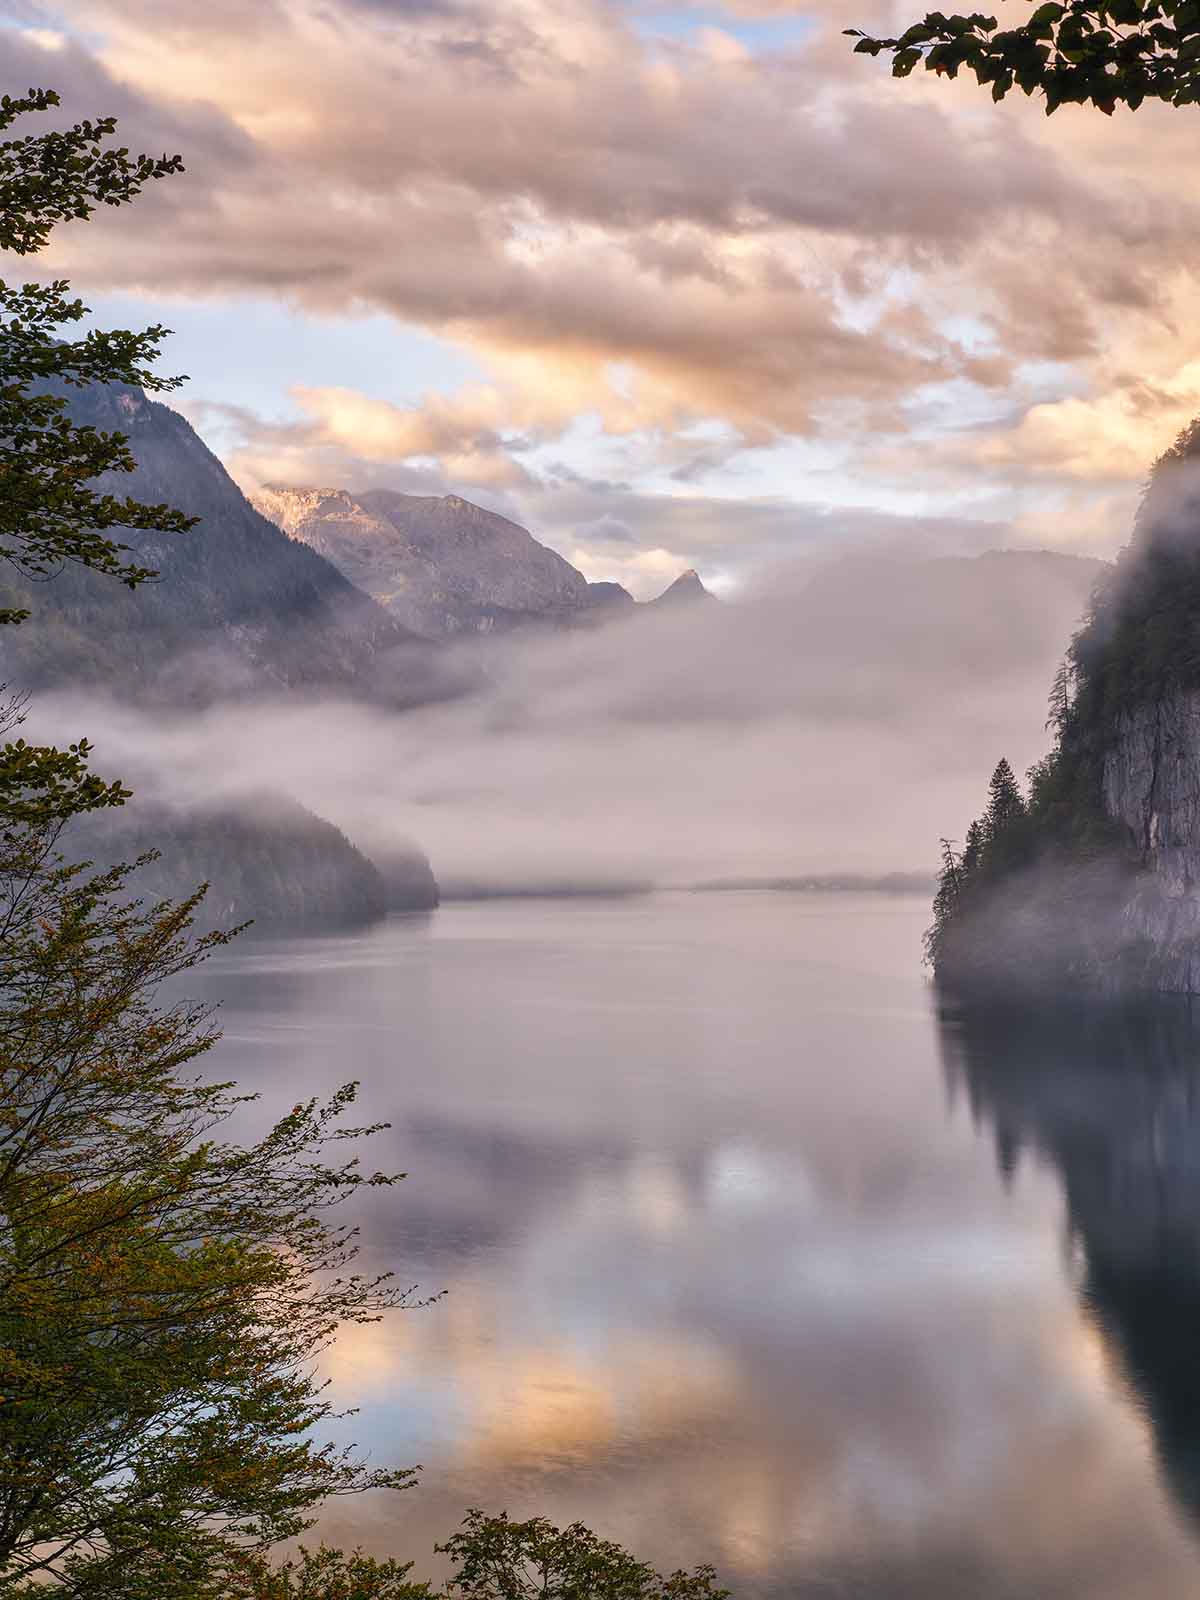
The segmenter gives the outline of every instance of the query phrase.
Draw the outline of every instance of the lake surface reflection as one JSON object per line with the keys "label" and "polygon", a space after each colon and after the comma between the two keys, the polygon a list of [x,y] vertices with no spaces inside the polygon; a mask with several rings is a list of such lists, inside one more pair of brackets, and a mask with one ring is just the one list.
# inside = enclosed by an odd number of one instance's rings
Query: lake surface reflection
{"label": "lake surface reflection", "polygon": [[367,1260],[446,1298],[344,1338],[328,1362],[338,1398],[362,1410],[345,1428],[381,1461],[425,1465],[419,1490],[333,1507],[321,1527],[328,1538],[415,1558],[420,1574],[437,1572],[429,1551],[470,1506],[586,1522],[664,1567],[712,1560],[740,1600],[789,1595],[954,1600],[1169,1597],[1200,1593],[1200,1047],[1186,1008],[1168,1003],[1136,1017],[938,1017],[917,963],[925,902],[874,897],[728,893],[619,901],[498,903],[456,907],[347,938],[247,943],[209,965],[202,988],[222,1003],[226,1036],[214,1065],[262,1092],[270,1111],[357,1076],[366,1113],[394,1124],[374,1142],[372,1163],[410,1172],[398,1190],[372,1192],[360,1215]]}

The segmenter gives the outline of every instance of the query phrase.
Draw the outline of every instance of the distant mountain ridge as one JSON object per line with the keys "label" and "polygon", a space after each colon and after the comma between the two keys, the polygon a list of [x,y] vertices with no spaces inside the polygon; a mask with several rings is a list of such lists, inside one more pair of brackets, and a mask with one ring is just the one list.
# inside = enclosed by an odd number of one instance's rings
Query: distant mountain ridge
{"label": "distant mountain ridge", "polygon": [[[470,634],[504,633],[530,625],[563,629],[591,626],[634,613],[638,603],[618,582],[590,582],[575,567],[517,523],[455,495],[422,497],[382,489],[353,493],[343,489],[275,486],[263,488],[251,496],[253,503],[291,537],[326,556],[352,582],[389,610],[404,626],[431,639]],[[691,568],[647,605],[674,607],[693,600],[713,598]]]}
{"label": "distant mountain ridge", "polygon": [[292,539],[322,554],[405,627],[432,639],[471,633],[505,632],[521,626],[547,624],[562,627],[586,625],[633,606],[633,599],[619,584],[591,584],[577,569],[515,522],[455,495],[427,498],[384,489],[353,493],[343,489],[267,486],[253,495],[253,503]]}
{"label": "distant mountain ridge", "polygon": [[682,573],[659,595],[648,604],[658,607],[676,607],[711,600],[715,598],[704,585],[695,569],[689,568]]}
{"label": "distant mountain ridge", "polygon": [[140,786],[129,804],[73,821],[66,837],[72,855],[90,858],[105,866],[119,859],[130,863],[149,850],[158,854],[139,868],[131,883],[136,893],[148,899],[184,899],[204,881],[210,885],[198,917],[204,925],[230,926],[251,919],[260,930],[363,925],[393,911],[432,910],[440,895],[429,862],[415,846],[394,847],[378,862],[364,854],[336,827],[282,792],[265,790],[236,794],[219,801],[185,804],[158,799]]}
{"label": "distant mountain ridge", "polygon": [[123,534],[140,563],[158,570],[161,578],[131,591],[112,579],[70,565],[47,582],[30,583],[9,569],[0,578],[0,603],[26,605],[33,613],[28,623],[0,630],[0,679],[20,689],[43,689],[81,681],[135,703],[197,703],[290,691],[355,693],[403,706],[449,692],[436,651],[350,583],[322,554],[290,539],[251,505],[182,415],[129,386],[112,384],[69,392],[69,407],[75,422],[126,434],[137,462],[136,472],[97,479],[97,486],[153,503],[166,502],[202,520],[187,535]]}

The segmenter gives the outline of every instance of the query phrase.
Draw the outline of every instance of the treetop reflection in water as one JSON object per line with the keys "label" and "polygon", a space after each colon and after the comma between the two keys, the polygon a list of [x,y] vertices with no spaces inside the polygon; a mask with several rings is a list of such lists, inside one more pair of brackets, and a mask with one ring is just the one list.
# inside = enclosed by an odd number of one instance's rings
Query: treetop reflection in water
{"label": "treetop reflection in water", "polygon": [[[1132,1314],[1080,1303],[1091,1238],[1119,1239],[1142,1275],[1158,1235],[1126,1220],[1154,1213],[1151,1199],[1126,1206],[1128,1146],[1159,1105],[1183,1142],[1189,1121],[1169,1108],[1190,1082],[1188,1033],[1171,1054],[1132,1018],[1002,1023],[991,1017],[938,1019],[918,964],[925,900],[738,893],[599,904],[551,902],[449,907],[426,925],[399,920],[352,939],[260,943],[215,963],[208,977],[228,1035],[213,1069],[286,1103],[350,1074],[363,1078],[363,1114],[393,1122],[371,1159],[411,1174],[401,1188],[364,1197],[358,1215],[369,1260],[445,1300],[342,1341],[329,1360],[338,1402],[363,1408],[346,1426],[383,1464],[425,1463],[421,1488],[394,1501],[334,1507],[319,1532],[341,1543],[411,1557],[432,1576],[429,1552],[470,1506],[586,1523],[664,1569],[712,1560],[738,1600],[855,1596],[871,1600],[1156,1600],[1200,1593],[1200,1549],[1154,1454],[1185,1456],[1167,1424],[1186,1412],[1167,1394],[1161,1423],[1121,1363],[1135,1364]],[[1079,1243],[1064,1267],[1064,1212]]]}
{"label": "treetop reflection in water", "polygon": [[1004,1016],[992,1008],[947,1015],[943,1024],[944,1057],[949,1078],[965,1084],[974,1113],[992,1125],[999,1168],[1010,1177],[1026,1147],[1051,1161],[1062,1178],[1072,1239],[1080,1254],[1080,1295],[1146,1413],[1167,1482],[1181,1507],[1200,1524],[1200,1014],[1189,1001],[1166,998],[1132,1007],[1076,1007]]}

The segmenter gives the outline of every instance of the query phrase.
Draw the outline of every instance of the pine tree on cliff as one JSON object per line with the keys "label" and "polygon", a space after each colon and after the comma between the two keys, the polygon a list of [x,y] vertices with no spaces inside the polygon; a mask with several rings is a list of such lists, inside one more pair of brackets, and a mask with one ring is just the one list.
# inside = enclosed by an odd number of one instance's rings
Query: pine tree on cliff
{"label": "pine tree on cliff", "polygon": [[1060,740],[1068,725],[1072,707],[1076,673],[1073,661],[1068,657],[1061,662],[1056,672],[1049,698],[1047,719],[1045,725],[1047,730],[1053,729]]}
{"label": "pine tree on cliff", "polygon": [[960,863],[960,875],[964,883],[968,882],[980,867],[983,859],[986,842],[983,822],[976,818],[970,825],[967,832]]}
{"label": "pine tree on cliff", "polygon": [[936,970],[942,957],[948,930],[958,912],[962,882],[962,865],[960,857],[956,855],[952,841],[943,838],[941,842],[942,866],[933,905],[933,923],[924,935],[925,960]]}
{"label": "pine tree on cliff", "polygon": [[1008,760],[1002,757],[994,770],[989,785],[989,799],[984,821],[984,831],[989,842],[996,842],[1008,831],[1014,822],[1026,815],[1026,805]]}

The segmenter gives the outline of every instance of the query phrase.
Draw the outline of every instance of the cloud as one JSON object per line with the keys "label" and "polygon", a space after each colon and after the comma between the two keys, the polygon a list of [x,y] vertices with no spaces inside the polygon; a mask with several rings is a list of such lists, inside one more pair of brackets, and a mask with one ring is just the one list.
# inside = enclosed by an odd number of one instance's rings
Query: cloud
{"label": "cloud", "polygon": [[606,514],[589,524],[585,524],[577,530],[579,537],[587,543],[602,544],[633,544],[637,542],[635,534],[628,523],[614,516]]}
{"label": "cloud", "polygon": [[[946,106],[878,92],[876,77],[848,57],[836,76],[801,53],[761,60],[717,30],[671,47],[638,40],[618,9],[590,0],[514,0],[490,7],[317,5],[315,0],[275,0],[247,21],[245,7],[117,0],[68,0],[64,16],[102,41],[92,60],[78,46],[54,62],[63,82],[116,98],[127,120],[148,138],[197,118],[224,129],[225,148],[192,141],[192,177],[169,205],[142,206],[135,227],[138,282],[200,292],[267,288],[325,308],[368,303],[465,339],[503,370],[515,361],[527,383],[567,372],[569,387],[591,386],[615,356],[634,365],[642,413],[668,425],[680,415],[723,414],[743,428],[805,430],[828,398],[890,396],[961,369],[968,356],[917,311],[846,321],[839,303],[847,281],[879,282],[899,264],[954,257],[1024,212],[1053,223],[1095,211],[1099,193],[1018,128],[992,120],[957,129]],[[111,286],[130,282],[129,222],[63,237],[62,260],[81,276]]]}
{"label": "cloud", "polygon": [[[640,439],[681,485],[720,482],[741,454],[811,437],[843,440],[849,472],[926,419],[927,449],[909,454],[906,484],[997,520],[1029,516],[1024,462],[1051,490],[1133,476],[1167,442],[1192,391],[1179,330],[1193,324],[1199,215],[1186,179],[1193,153],[1182,119],[1156,106],[1103,127],[1067,109],[1050,124],[1023,101],[996,108],[966,83],[895,82],[846,46],[841,0],[792,5],[756,0],[697,12],[697,27],[671,36],[638,31],[639,10],[610,0],[270,0],[250,9],[231,0],[66,0],[54,9],[24,6],[25,30],[10,31],[10,70],[25,81],[52,75],[72,109],[114,110],[130,143],[185,151],[188,176],[156,187],[130,212],[61,231],[50,263],[89,288],[160,295],[274,295],[304,312],[383,311],[465,350],[484,382],[404,406],[330,387],[299,394],[311,462],[352,456],[370,471],[433,472],[465,490],[528,491],[542,470],[531,454],[587,419],[605,439]],[[748,46],[739,18],[803,17],[807,30],[779,48]],[[968,449],[952,439],[965,395],[993,416]],[[727,430],[720,448],[678,448],[699,424]],[[887,25],[894,7],[864,1],[855,19]],[[899,491],[876,482],[862,499],[895,505]],[[1140,409],[1139,382],[1172,404]],[[1058,371],[1059,393],[1045,394],[1047,366]]]}

